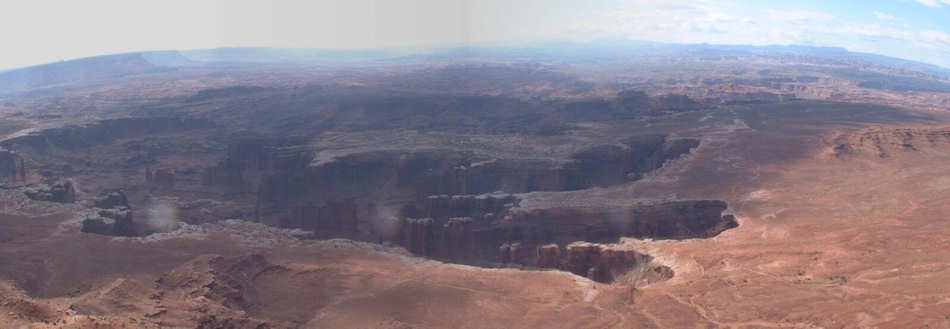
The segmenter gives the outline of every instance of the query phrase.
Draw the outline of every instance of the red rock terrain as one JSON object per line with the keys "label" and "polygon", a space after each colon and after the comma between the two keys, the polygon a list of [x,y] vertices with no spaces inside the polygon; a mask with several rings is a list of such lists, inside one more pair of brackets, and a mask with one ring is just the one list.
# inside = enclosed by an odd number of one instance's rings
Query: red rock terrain
{"label": "red rock terrain", "polygon": [[373,67],[257,66],[156,68],[139,62],[152,56],[120,56],[116,74],[100,72],[95,83],[52,75],[43,89],[5,95],[0,110],[0,179],[0,328],[937,328],[948,327],[950,259],[942,252],[949,244],[946,166],[950,149],[943,76],[907,73],[921,68],[879,65],[859,75],[861,59],[747,54],[735,61],[709,61],[684,55],[678,59],[702,68],[637,59],[651,70],[632,70],[627,57],[592,63],[567,59],[557,66],[501,56],[460,64],[435,56],[418,65],[384,61]]}

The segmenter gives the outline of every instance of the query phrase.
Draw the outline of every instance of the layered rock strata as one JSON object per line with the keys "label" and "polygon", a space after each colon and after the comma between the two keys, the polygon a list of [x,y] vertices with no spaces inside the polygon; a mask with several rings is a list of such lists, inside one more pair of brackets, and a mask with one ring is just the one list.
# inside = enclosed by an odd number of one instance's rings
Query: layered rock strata
{"label": "layered rock strata", "polygon": [[123,192],[119,190],[107,190],[100,193],[91,203],[93,207],[97,210],[95,214],[86,218],[82,222],[81,232],[113,236],[134,236],[137,234],[130,206],[127,198]]}

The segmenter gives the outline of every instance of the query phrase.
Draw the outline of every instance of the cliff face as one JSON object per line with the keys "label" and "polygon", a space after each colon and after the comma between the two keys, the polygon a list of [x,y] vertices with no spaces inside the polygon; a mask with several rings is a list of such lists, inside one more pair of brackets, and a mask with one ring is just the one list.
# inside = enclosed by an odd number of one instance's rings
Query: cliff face
{"label": "cliff face", "polygon": [[626,281],[636,285],[661,281],[671,278],[674,274],[669,267],[651,264],[652,257],[637,251],[617,246],[578,241],[566,245],[563,249],[557,244],[553,243],[538,246],[532,249],[521,243],[505,243],[500,249],[500,261],[508,263],[523,263],[528,253],[535,252],[537,267],[563,270],[603,283],[611,283],[626,276]]}
{"label": "cliff face", "polygon": [[935,128],[931,127],[913,128],[896,128],[872,127],[850,133],[842,134],[833,137],[830,142],[833,155],[839,158],[861,156],[871,156],[881,158],[886,158],[908,152],[926,151],[950,146],[950,128]]}
{"label": "cliff face", "polygon": [[638,179],[642,174],[660,168],[666,161],[678,158],[698,145],[698,141],[687,139],[672,140],[662,135],[647,135],[629,139],[624,144],[600,146],[575,154],[570,161],[562,165],[545,161],[508,159],[482,159],[469,152],[444,150],[411,151],[376,151],[346,155],[327,162],[311,164],[312,156],[301,152],[290,154],[260,146],[234,148],[245,151],[233,152],[217,166],[206,170],[205,182],[210,185],[236,186],[245,190],[257,187],[259,202],[259,215],[267,216],[301,206],[318,206],[327,202],[351,198],[370,200],[421,200],[434,195],[474,195],[497,192],[515,193],[537,191],[565,191],[620,184]]}
{"label": "cliff face", "polygon": [[0,149],[0,179],[11,181],[25,182],[26,180],[27,171],[23,157],[12,151],[4,149]]}
{"label": "cliff face", "polygon": [[567,270],[578,275],[584,276],[592,280],[600,282],[612,282],[615,278],[628,272],[636,266],[650,262],[650,256],[630,250],[625,250],[609,249],[599,245],[583,242],[576,242],[567,246],[566,251],[566,256],[562,266]]}
{"label": "cliff face", "polygon": [[481,220],[491,220],[498,219],[507,214],[508,208],[518,204],[519,200],[511,195],[498,195],[434,195],[405,205],[401,210],[401,216],[413,218],[433,218],[442,220],[454,217],[466,217]]}
{"label": "cliff face", "polygon": [[573,154],[567,162],[513,159],[485,159],[471,152],[454,150],[374,151],[350,154],[328,160],[314,161],[315,155],[293,146],[293,142],[259,139],[243,141],[231,147],[227,155],[218,165],[205,170],[203,180],[207,186],[244,191],[257,190],[257,218],[267,224],[310,231],[320,238],[345,238],[398,244],[417,255],[459,263],[495,267],[502,266],[554,268],[567,270],[605,283],[648,259],[642,254],[599,249],[593,245],[560,249],[577,242],[613,243],[623,236],[675,239],[709,237],[736,225],[733,217],[721,215],[727,206],[721,201],[681,201],[607,209],[550,208],[527,211],[516,210],[520,200],[512,194],[536,191],[565,191],[609,186],[632,181],[688,153],[699,144],[699,140],[670,138],[664,135],[642,135],[629,138],[616,145],[601,145]]}
{"label": "cliff face", "polygon": [[95,199],[91,200],[91,206],[97,209],[96,214],[83,219],[82,223],[81,232],[114,236],[134,236],[137,234],[132,215],[132,211],[125,194],[119,190],[107,190],[101,192]]}
{"label": "cliff face", "polygon": [[72,125],[56,128],[51,128],[4,140],[0,144],[5,148],[18,151],[28,151],[40,154],[45,154],[55,149],[62,149],[73,150],[106,144],[122,138],[145,135],[184,131],[193,129],[208,128],[212,126],[210,121],[199,119],[154,117],[150,118],[130,118],[108,119],[80,125]]}
{"label": "cliff face", "polygon": [[538,243],[555,242],[563,245],[575,241],[604,242],[615,242],[621,237],[665,239],[707,238],[717,235],[727,229],[737,226],[734,216],[721,214],[728,208],[726,202],[715,200],[690,200],[688,201],[676,201],[611,209],[575,208],[549,208],[515,213],[505,226],[516,232],[519,239]]}
{"label": "cliff face", "polygon": [[27,197],[34,200],[47,201],[65,203],[73,203],[76,199],[76,191],[71,181],[67,180],[58,180],[58,181],[31,186],[26,188],[24,192]]}
{"label": "cliff face", "polygon": [[175,181],[175,174],[173,170],[166,168],[158,169],[153,173],[150,168],[146,168],[146,183],[151,187],[155,187],[168,189],[174,187]]}
{"label": "cliff face", "polygon": [[81,232],[114,236],[135,236],[136,234],[132,217],[132,213],[130,209],[126,207],[115,207],[117,208],[103,209],[98,211],[97,215],[85,218],[82,222]]}
{"label": "cliff face", "polygon": [[715,200],[702,200],[700,201],[689,201],[671,202],[666,204],[637,207],[630,210],[629,217],[633,220],[623,223],[624,229],[622,235],[640,238],[663,238],[670,239],[707,238],[715,236],[724,231],[739,226],[733,215],[720,215],[726,210],[727,206],[726,202]]}
{"label": "cliff face", "polygon": [[[519,202],[515,196],[499,194],[495,195],[477,195],[432,196],[405,204],[392,219],[394,226],[381,227],[380,222],[387,220],[379,210],[380,205],[350,198],[339,201],[329,201],[320,206],[302,206],[280,218],[278,225],[291,228],[299,228],[316,232],[319,237],[344,237],[376,242],[389,241],[400,245],[417,255],[460,263],[487,266],[518,266],[560,268],[564,267],[560,249],[538,249],[552,243],[565,246],[577,241],[612,243],[624,236],[660,239],[709,238],[737,225],[733,216],[721,214],[727,207],[725,202],[712,200],[680,201],[605,210],[600,209],[550,208],[524,212],[512,210]],[[597,269],[598,280],[611,280],[603,269]]]}
{"label": "cliff face", "polygon": [[529,212],[514,212],[504,219],[493,224],[494,234],[486,235],[493,238],[480,239],[476,236],[475,243],[477,251],[481,244],[495,245],[502,244],[518,244],[520,248],[527,251],[517,258],[507,258],[509,262],[519,265],[566,269],[572,271],[569,265],[565,265],[564,257],[570,257],[568,250],[562,250],[557,246],[567,246],[575,242],[614,243],[623,237],[666,239],[709,238],[738,225],[733,215],[721,215],[727,208],[726,203],[718,200],[697,200],[693,201],[678,201],[605,210],[599,209],[555,208],[533,210]]}
{"label": "cliff face", "polygon": [[318,233],[318,236],[331,237],[341,237],[354,238],[356,233],[359,222],[358,213],[358,206],[353,198],[349,198],[339,201],[330,201],[318,206],[314,205],[300,205],[293,208],[287,213],[280,217],[279,222],[279,227],[292,228],[298,228]]}
{"label": "cliff face", "polygon": [[[422,256],[460,263],[494,267],[503,266],[559,268],[570,270],[565,259],[567,253],[558,248],[576,242],[615,243],[623,236],[660,239],[704,238],[714,236],[737,225],[734,216],[721,214],[728,206],[722,201],[705,200],[669,202],[607,210],[563,208],[540,209],[527,212],[515,211],[518,198],[508,195],[481,195],[477,196],[434,196],[405,205],[393,222],[394,226],[382,228],[378,223],[384,219],[377,214],[362,211],[352,199],[342,202],[330,202],[320,208],[311,208],[280,222],[280,226],[312,230],[322,237],[344,237],[376,242],[389,241],[405,247],[412,253]],[[617,262],[624,262],[625,256],[619,257]],[[600,269],[599,275],[607,275]]]}
{"label": "cliff face", "polygon": [[214,167],[205,168],[202,174],[202,181],[203,185],[223,187],[244,192],[255,192],[265,172],[274,168],[280,154],[278,148],[286,143],[281,140],[275,140],[260,138],[247,138],[230,145],[224,158]]}

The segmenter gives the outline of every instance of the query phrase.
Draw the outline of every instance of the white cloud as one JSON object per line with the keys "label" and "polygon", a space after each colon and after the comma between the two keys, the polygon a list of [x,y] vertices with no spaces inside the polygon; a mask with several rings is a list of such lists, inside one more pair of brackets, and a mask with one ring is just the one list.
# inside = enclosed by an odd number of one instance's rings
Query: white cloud
{"label": "white cloud", "polygon": [[828,13],[805,10],[765,10],[766,13],[769,18],[776,20],[793,22],[814,21],[821,21],[834,20],[835,16]]}
{"label": "white cloud", "polygon": [[879,11],[875,11],[871,14],[875,17],[880,20],[887,21],[897,20],[897,17]]}
{"label": "white cloud", "polygon": [[931,7],[937,8],[945,6],[950,6],[950,0],[914,0],[917,2],[926,6]]}
{"label": "white cloud", "polygon": [[736,12],[726,4],[705,2],[701,3],[682,2],[672,6],[668,4],[658,5],[641,5],[634,8],[609,12],[606,20],[594,24],[602,29],[601,34],[615,34],[625,35],[633,39],[680,43],[773,44],[785,44],[814,43],[816,35],[823,34],[819,29],[838,24],[837,19],[834,15],[824,12],[805,10],[766,10],[758,12]]}
{"label": "white cloud", "polygon": [[788,45],[793,44],[843,47],[850,50],[874,53],[936,63],[950,68],[950,31],[918,30],[906,24],[892,24],[903,19],[877,10],[871,14],[879,19],[878,23],[863,23],[823,12],[810,10],[779,10],[769,9],[756,11],[722,2],[678,2],[660,4],[639,3],[635,6],[613,10],[599,20],[590,22],[583,29],[578,29],[577,34],[594,38],[609,36],[623,36],[635,40],[675,43],[709,43],[713,44]]}
{"label": "white cloud", "polygon": [[920,38],[929,48],[944,49],[950,52],[950,34],[944,32],[933,30],[924,30],[919,33]]}
{"label": "white cloud", "polygon": [[[18,13],[0,18],[0,38],[6,46],[0,53],[0,69],[72,58],[128,51],[243,46],[338,48],[400,47],[453,44],[534,41],[568,37],[577,41],[614,37],[672,43],[765,44],[805,44],[821,46],[835,46],[935,62],[950,67],[950,46],[945,35],[948,31],[924,31],[910,26],[915,22],[882,12],[871,12],[878,24],[859,24],[847,15],[839,16],[805,7],[765,10],[728,0],[613,0],[591,1],[559,0],[353,0],[337,2],[304,0],[209,0],[205,1],[171,0],[142,3],[123,0],[89,0],[81,2],[63,2],[56,0],[11,1],[5,12]],[[950,0],[903,0],[944,7],[934,13],[950,8]],[[168,17],[174,17],[174,24],[168,24]]]}

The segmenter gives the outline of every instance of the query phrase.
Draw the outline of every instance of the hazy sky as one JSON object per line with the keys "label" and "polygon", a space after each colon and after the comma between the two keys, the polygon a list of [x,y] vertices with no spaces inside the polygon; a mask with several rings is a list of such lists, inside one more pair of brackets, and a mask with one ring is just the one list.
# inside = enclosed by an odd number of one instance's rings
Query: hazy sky
{"label": "hazy sky", "polygon": [[402,47],[475,43],[501,43],[566,39],[581,41],[612,37],[677,43],[774,44],[801,44],[844,47],[850,50],[876,53],[928,62],[950,67],[950,0],[904,0],[854,1],[843,0],[789,1],[672,0],[662,1],[628,0],[344,0],[338,1],[306,0],[82,0],[3,0],[0,15],[0,69],[82,57],[130,51],[248,46],[319,48],[357,48]]}

